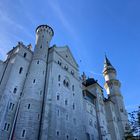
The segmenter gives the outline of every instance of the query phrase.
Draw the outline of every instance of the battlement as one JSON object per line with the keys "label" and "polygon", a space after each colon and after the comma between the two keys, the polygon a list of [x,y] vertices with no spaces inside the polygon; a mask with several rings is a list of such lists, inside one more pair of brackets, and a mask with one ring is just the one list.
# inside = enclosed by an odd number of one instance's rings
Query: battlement
{"label": "battlement", "polygon": [[52,28],[50,26],[46,25],[39,25],[36,29],[36,33],[40,33],[40,32],[44,31],[48,32],[51,36],[54,36],[54,32]]}

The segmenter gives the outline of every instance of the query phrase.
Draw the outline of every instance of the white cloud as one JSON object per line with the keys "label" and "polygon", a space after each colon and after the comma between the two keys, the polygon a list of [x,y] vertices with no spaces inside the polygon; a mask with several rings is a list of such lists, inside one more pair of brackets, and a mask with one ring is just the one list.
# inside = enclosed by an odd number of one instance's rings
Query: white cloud
{"label": "white cloud", "polygon": [[94,71],[89,71],[90,73],[94,75],[103,76],[101,73],[93,72]]}
{"label": "white cloud", "polygon": [[[10,15],[11,14],[6,13],[0,5],[0,18],[1,16],[0,21],[7,25],[11,25],[9,26],[14,27],[14,29],[20,30],[20,31],[28,36],[28,37],[33,38],[32,36],[27,29],[16,21],[14,21]],[[9,33],[10,35],[10,32]]]}
{"label": "white cloud", "polygon": [[56,17],[58,17],[62,24],[65,28],[72,36],[73,37],[75,37],[73,38],[77,40],[77,38],[78,36],[75,30],[68,20],[64,14],[64,10],[63,12],[61,8],[59,5],[55,0],[55,2],[51,0],[52,1],[48,1],[48,3],[52,9],[55,13],[56,15]]}

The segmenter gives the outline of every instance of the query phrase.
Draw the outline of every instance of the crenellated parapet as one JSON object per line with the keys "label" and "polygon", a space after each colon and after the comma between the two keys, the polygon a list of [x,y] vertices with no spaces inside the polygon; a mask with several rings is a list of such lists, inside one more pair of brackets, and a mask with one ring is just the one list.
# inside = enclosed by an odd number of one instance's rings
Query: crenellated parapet
{"label": "crenellated parapet", "polygon": [[50,35],[53,36],[54,36],[54,32],[52,28],[50,26],[46,25],[39,25],[36,29],[36,33],[39,34],[43,32],[41,31],[46,32]]}

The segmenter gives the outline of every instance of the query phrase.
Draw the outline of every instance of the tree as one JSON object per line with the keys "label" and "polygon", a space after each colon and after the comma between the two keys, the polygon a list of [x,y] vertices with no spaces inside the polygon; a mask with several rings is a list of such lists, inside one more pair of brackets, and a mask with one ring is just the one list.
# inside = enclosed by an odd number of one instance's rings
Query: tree
{"label": "tree", "polygon": [[139,105],[138,109],[129,113],[128,112],[129,118],[130,129],[131,131],[126,134],[126,136],[127,134],[126,139],[135,140],[140,140],[140,107]]}

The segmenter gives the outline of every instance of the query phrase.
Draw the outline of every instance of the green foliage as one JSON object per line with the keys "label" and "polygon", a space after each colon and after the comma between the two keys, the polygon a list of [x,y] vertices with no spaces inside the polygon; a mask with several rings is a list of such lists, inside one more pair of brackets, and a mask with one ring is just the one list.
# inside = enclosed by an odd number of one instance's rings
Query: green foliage
{"label": "green foliage", "polygon": [[130,129],[131,131],[126,133],[126,140],[140,140],[140,107],[139,105],[138,109],[129,113],[128,112],[129,118]]}

